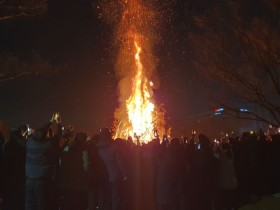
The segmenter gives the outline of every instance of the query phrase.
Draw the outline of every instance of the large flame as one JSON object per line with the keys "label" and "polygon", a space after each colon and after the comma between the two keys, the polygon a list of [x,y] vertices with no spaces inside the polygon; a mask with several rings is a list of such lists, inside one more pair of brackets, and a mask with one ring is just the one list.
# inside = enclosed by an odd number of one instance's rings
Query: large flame
{"label": "large flame", "polygon": [[165,128],[164,113],[155,103],[153,96],[153,83],[150,78],[154,75],[155,65],[152,47],[152,43],[154,38],[153,31],[153,24],[155,17],[154,12],[146,8],[140,0],[131,0],[129,1],[121,1],[123,12],[118,29],[118,33],[117,40],[120,44],[120,50],[118,58],[117,72],[118,72],[121,78],[119,86],[120,94],[120,106],[116,111],[115,116],[116,120],[115,129],[115,138],[122,138],[126,139],[130,136],[135,142],[142,143],[146,143],[155,138],[155,135],[161,135],[165,134]]}
{"label": "large flame", "polygon": [[135,60],[137,71],[135,76],[133,80],[132,94],[126,102],[126,106],[129,120],[132,126],[128,133],[129,136],[134,136],[141,139],[142,141],[146,142],[154,138],[153,112],[155,107],[153,103],[150,101],[151,95],[149,92],[148,81],[145,77],[143,73],[143,67],[141,61],[140,55],[141,51],[141,48],[135,40],[134,44],[136,49]]}

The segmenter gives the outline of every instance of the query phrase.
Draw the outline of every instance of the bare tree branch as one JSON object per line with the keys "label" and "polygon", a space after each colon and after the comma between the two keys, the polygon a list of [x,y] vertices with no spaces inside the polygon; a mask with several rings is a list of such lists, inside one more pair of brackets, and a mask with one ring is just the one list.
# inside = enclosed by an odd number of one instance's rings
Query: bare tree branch
{"label": "bare tree branch", "polygon": [[13,1],[5,0],[1,0],[0,3],[0,22],[3,21],[12,20],[17,18],[38,16],[43,14],[47,12],[48,6],[48,1],[46,0],[21,0],[23,1],[17,0]]}
{"label": "bare tree branch", "polygon": [[[280,15],[279,4],[272,0],[262,1],[268,11],[265,14],[269,16],[248,16],[248,14],[242,15],[243,2],[234,2],[230,0],[226,0],[215,7],[214,11],[208,12],[204,14],[194,16],[195,27],[189,37],[195,49],[194,58],[194,63],[201,75],[216,83],[216,86],[221,83],[236,98],[235,103],[242,101],[261,110],[258,114],[250,110],[250,117],[246,116],[249,119],[259,120],[271,124],[280,126],[280,43],[279,39],[280,25],[279,19]],[[225,104],[227,96],[221,104],[227,105],[229,110],[238,110],[234,104],[229,101]]]}
{"label": "bare tree branch", "polygon": [[28,76],[36,75],[40,75],[53,74],[65,69],[65,66],[51,64],[49,61],[37,54],[31,53],[30,56],[24,56],[24,58],[18,55],[10,54],[6,53],[2,53],[1,55],[0,53],[0,82],[2,82],[10,80],[17,79]]}

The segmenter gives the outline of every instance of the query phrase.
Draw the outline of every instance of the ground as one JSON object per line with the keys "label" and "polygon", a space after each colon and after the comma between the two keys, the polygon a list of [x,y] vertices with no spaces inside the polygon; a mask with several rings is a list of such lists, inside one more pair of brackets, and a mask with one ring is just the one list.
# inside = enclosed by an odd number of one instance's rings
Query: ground
{"label": "ground", "polygon": [[280,198],[276,198],[272,196],[264,196],[257,202],[256,203],[247,205],[239,209],[240,210],[280,210]]}

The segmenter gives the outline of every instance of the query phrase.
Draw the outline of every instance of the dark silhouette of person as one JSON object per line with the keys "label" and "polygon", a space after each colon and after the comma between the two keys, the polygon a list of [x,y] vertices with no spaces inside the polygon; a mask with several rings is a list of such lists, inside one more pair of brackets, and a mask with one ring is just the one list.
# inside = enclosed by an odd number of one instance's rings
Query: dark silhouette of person
{"label": "dark silhouette of person", "polygon": [[3,147],[3,170],[4,176],[3,181],[4,185],[3,204],[3,209],[8,210],[12,209],[23,210],[25,209],[24,203],[25,193],[25,167],[26,147],[27,125],[23,125],[21,126],[17,126],[12,129],[12,134],[10,139]]}
{"label": "dark silhouette of person", "polygon": [[234,159],[234,155],[232,151],[231,147],[229,143],[222,143],[220,152],[219,153],[219,186],[220,190],[219,203],[219,209],[237,209],[237,203],[236,203],[238,183],[237,179],[236,174]]}
{"label": "dark silhouette of person", "polygon": [[271,178],[273,183],[273,187],[272,190],[274,194],[274,196],[279,197],[280,197],[280,167],[279,169],[280,161],[280,134],[277,134],[272,136],[271,154],[272,168]]}
{"label": "dark silhouette of person", "polygon": [[58,161],[61,153],[61,149],[59,145],[59,141],[61,137],[62,133],[62,128],[60,123],[58,120],[57,122],[52,120],[40,129],[36,130],[32,136],[28,140],[26,147],[26,162],[25,169],[26,181],[26,185],[25,204],[26,210],[49,210],[53,208],[57,208],[56,204],[58,198],[53,197],[57,195],[56,183],[57,179],[57,171]]}
{"label": "dark silhouette of person", "polygon": [[156,183],[156,198],[157,202],[158,210],[179,210],[183,191],[183,179],[185,163],[183,145],[182,148],[177,137],[171,140],[171,145],[168,147],[162,147],[158,157],[157,158]]}
{"label": "dark silhouette of person", "polygon": [[86,133],[77,133],[74,138],[67,147],[65,147],[60,159],[59,182],[59,186],[61,190],[62,201],[61,202],[61,210],[82,210],[87,208],[88,180],[88,166],[89,164],[88,153],[85,147],[87,137]]}
{"label": "dark silhouette of person", "polygon": [[245,194],[248,198],[249,199],[255,199],[254,197],[256,196],[258,187],[259,187],[258,176],[256,175],[258,171],[258,155],[257,151],[258,141],[257,135],[253,134],[249,132],[244,132],[241,137],[241,140],[238,146],[236,153],[236,169],[238,181],[240,188]]}
{"label": "dark silhouette of person", "polygon": [[212,149],[210,146],[210,141],[208,137],[203,134],[198,135],[199,142],[199,146],[194,155],[192,166],[192,178],[191,178],[193,194],[192,195],[192,209],[197,210],[207,210],[211,209],[212,202],[215,198],[217,192],[218,178],[218,160],[214,157]]}
{"label": "dark silhouette of person", "polygon": [[99,136],[95,135],[87,144],[87,146],[89,154],[89,191],[88,195],[89,205],[89,210],[94,210],[97,208],[101,210],[108,209],[106,201],[107,195],[110,194],[109,187],[108,176],[108,172],[105,164],[101,158],[98,151],[97,145],[99,140]]}
{"label": "dark silhouette of person", "polygon": [[99,134],[98,151],[100,155],[101,158],[105,164],[108,172],[108,180],[110,184],[111,188],[111,199],[107,202],[111,201],[112,210],[121,210],[122,208],[123,188],[123,181],[127,180],[127,175],[119,149],[116,143],[113,141],[111,133],[109,129],[107,128],[102,128]]}

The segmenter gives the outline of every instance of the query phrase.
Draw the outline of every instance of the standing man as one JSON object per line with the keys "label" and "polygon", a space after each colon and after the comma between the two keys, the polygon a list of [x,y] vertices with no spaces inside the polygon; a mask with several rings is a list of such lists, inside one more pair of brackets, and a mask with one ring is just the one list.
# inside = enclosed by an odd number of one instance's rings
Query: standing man
{"label": "standing man", "polygon": [[[123,181],[127,180],[126,172],[124,168],[123,163],[120,152],[120,149],[117,144],[113,141],[111,133],[109,129],[107,128],[102,128],[99,135],[98,151],[100,155],[101,158],[106,166],[108,172],[110,187],[111,185],[111,202],[112,210],[121,210],[122,208],[123,190]],[[109,202],[110,204],[110,200],[106,200]]]}
{"label": "standing man", "polygon": [[52,118],[50,122],[45,125],[41,128],[35,131],[33,135],[29,139],[26,146],[26,163],[25,167],[26,183],[26,202],[25,204],[26,210],[52,210],[51,204],[53,205],[56,201],[54,198],[57,192],[55,191],[56,179],[56,174],[58,163],[59,157],[61,153],[61,150],[59,146],[59,141],[61,137],[62,133],[61,120],[59,113],[54,113]]}

